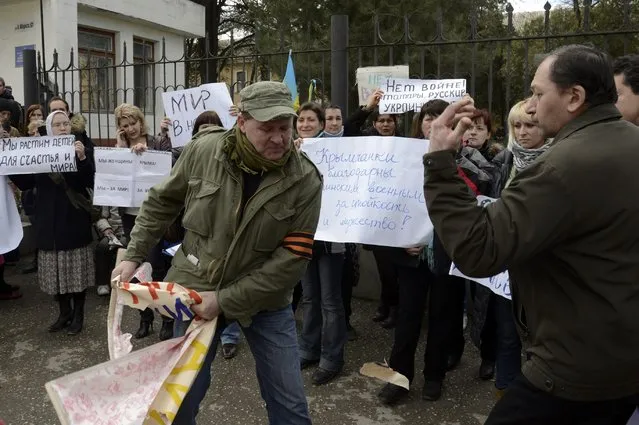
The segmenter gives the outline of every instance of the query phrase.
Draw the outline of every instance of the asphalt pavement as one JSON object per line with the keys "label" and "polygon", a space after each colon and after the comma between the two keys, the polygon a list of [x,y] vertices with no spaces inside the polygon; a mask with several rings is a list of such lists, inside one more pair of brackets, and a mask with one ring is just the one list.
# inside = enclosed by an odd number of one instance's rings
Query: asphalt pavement
{"label": "asphalt pavement", "polygon": [[[9,283],[21,286],[24,295],[20,300],[0,301],[0,416],[7,425],[53,425],[59,423],[43,385],[48,381],[108,360],[106,322],[109,297],[98,297],[92,288],[87,298],[85,328],[79,336],[47,332],[47,327],[57,318],[57,308],[53,299],[39,290],[35,274],[23,275],[15,267],[8,267],[6,279]],[[354,299],[352,321],[360,337],[346,346],[346,364],[342,376],[327,385],[316,387],[311,384],[312,370],[303,372],[309,405],[314,424],[337,425],[402,425],[406,424],[445,425],[482,425],[495,401],[494,383],[480,381],[476,376],[480,360],[476,348],[467,340],[466,349],[460,366],[446,377],[443,397],[437,402],[422,401],[420,397],[423,380],[419,372],[406,402],[392,408],[381,405],[376,396],[383,383],[359,374],[360,365],[370,361],[383,361],[390,353],[393,332],[385,330],[370,320],[375,310],[375,302]],[[255,376],[253,357],[242,338],[237,357],[227,361],[218,355],[213,366],[213,382],[198,417],[198,425],[224,425],[267,424],[266,413]],[[139,313],[128,309],[123,318],[123,330],[134,333],[137,328]],[[134,350],[157,342],[161,319],[156,317],[155,330],[147,339],[134,340]],[[423,368],[423,336],[416,358],[416,370]]]}

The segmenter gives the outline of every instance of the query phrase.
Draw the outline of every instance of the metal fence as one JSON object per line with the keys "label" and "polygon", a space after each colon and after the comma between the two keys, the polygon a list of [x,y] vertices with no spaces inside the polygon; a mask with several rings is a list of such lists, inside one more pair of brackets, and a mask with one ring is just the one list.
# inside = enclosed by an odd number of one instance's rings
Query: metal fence
{"label": "metal fence", "polygon": [[[432,79],[447,78],[466,78],[469,93],[476,99],[476,105],[487,108],[493,114],[498,126],[504,122],[511,105],[526,97],[537,60],[544,54],[561,45],[590,42],[616,56],[636,51],[638,46],[639,25],[630,0],[618,1],[620,7],[607,15],[609,23],[597,21],[592,15],[591,0],[584,0],[580,25],[570,32],[558,32],[554,29],[550,4],[546,3],[544,11],[528,20],[533,33],[518,27],[513,7],[508,4],[498,33],[485,33],[480,24],[480,10],[469,10],[467,33],[449,32],[441,9],[437,10],[426,24],[420,16],[375,15],[370,26],[370,42],[349,44],[349,24],[347,16],[333,16],[323,45],[309,34],[303,47],[287,45],[282,34],[271,34],[269,40],[280,40],[270,51],[261,46],[259,33],[251,44],[231,39],[216,44],[221,48],[214,54],[209,53],[209,40],[186,40],[183,57],[177,59],[167,58],[163,39],[156,47],[159,59],[127,50],[129,46],[123,45],[122,63],[105,62],[106,53],[95,51],[84,52],[80,61],[72,51],[64,60],[55,52],[51,68],[43,69],[40,56],[29,70],[31,60],[25,59],[25,78],[30,72],[33,76],[25,81],[25,100],[44,104],[51,95],[59,95],[68,100],[72,109],[88,117],[89,133],[99,144],[111,143],[114,136],[113,108],[121,102],[133,103],[142,108],[149,118],[147,123],[151,130],[156,130],[164,113],[160,96],[163,92],[196,86],[205,82],[226,81],[234,98],[245,85],[259,80],[281,80],[285,72],[289,50],[292,51],[301,100],[306,100],[310,96],[320,101],[336,103],[351,113],[357,106],[356,67],[407,64],[412,78]],[[407,129],[410,118],[404,121]],[[422,31],[425,24],[430,31]]]}

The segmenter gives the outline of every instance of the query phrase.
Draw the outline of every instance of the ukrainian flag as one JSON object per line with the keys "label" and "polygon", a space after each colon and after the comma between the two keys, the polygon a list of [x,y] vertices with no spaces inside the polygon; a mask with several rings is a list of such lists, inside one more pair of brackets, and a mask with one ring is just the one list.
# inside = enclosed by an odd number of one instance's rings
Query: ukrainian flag
{"label": "ukrainian flag", "polygon": [[292,51],[289,51],[288,61],[283,83],[285,83],[291,92],[294,109],[296,110],[300,107],[299,100],[299,96],[292,57]]}

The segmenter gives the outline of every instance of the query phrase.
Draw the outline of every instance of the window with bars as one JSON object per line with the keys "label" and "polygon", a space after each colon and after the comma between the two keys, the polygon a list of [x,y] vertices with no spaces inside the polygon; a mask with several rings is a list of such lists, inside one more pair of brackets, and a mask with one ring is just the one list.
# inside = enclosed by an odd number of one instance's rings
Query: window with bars
{"label": "window with bars", "polygon": [[152,110],[154,104],[155,84],[154,65],[152,64],[154,60],[154,42],[138,38],[134,38],[133,52],[134,74],[134,104],[144,111]]}
{"label": "window with bars", "polygon": [[78,28],[78,57],[80,73],[80,109],[84,112],[110,112],[114,110],[116,101],[115,96],[116,92],[115,81],[115,38],[113,33],[87,28]]}

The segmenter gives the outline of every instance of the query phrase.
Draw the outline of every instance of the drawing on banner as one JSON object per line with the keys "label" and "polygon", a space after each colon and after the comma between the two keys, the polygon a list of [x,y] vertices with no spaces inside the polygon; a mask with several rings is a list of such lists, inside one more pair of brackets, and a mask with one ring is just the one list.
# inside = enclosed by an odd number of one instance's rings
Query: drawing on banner
{"label": "drawing on banner", "polygon": [[399,65],[397,66],[364,67],[356,69],[356,79],[358,88],[359,102],[359,106],[366,105],[369,97],[376,89],[381,88],[383,81],[394,78],[403,79],[409,79],[409,65]]}
{"label": "drawing on banner", "polygon": [[30,174],[60,172],[73,172],[77,170],[74,142],[76,136],[70,135],[56,136],[33,137],[0,139],[0,175]]}
{"label": "drawing on banner", "polygon": [[195,120],[203,111],[215,111],[221,119],[224,128],[231,129],[236,121],[236,117],[231,116],[229,111],[233,103],[226,83],[209,83],[195,88],[162,93],[165,114],[171,121],[169,128],[172,146],[176,147],[185,146],[191,139]]}
{"label": "drawing on banner", "polygon": [[303,149],[323,174],[324,182],[319,225],[315,235],[317,240],[340,242],[349,242],[398,247],[412,247],[424,245],[434,231],[425,204],[423,188],[423,172],[422,157],[428,148],[428,140],[376,136],[370,137],[329,138],[304,139]]}
{"label": "drawing on banner", "polygon": [[140,207],[146,198],[149,190],[168,176],[171,169],[172,156],[171,152],[157,151],[147,151],[139,155],[132,152],[126,148],[103,148],[97,147],[94,153],[96,168],[93,202],[96,205],[124,207]]}
{"label": "drawing on banner", "polygon": [[425,80],[411,79],[388,78],[381,82],[380,89],[384,91],[379,107],[380,113],[385,114],[401,114],[410,111],[419,111],[425,102],[436,99],[440,99],[448,102],[452,102],[460,100],[466,92],[466,79]]}
{"label": "drawing on banner", "polygon": [[[509,274],[507,270],[494,276],[487,278],[480,278],[470,277],[462,273],[453,262],[449,274],[471,280],[480,284],[492,290],[495,294],[511,300],[511,293],[509,279]],[[485,207],[490,204],[497,201],[497,199],[489,197],[480,194],[477,198],[477,202],[479,206]]]}

